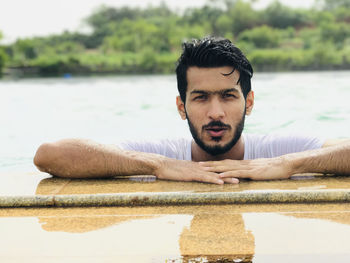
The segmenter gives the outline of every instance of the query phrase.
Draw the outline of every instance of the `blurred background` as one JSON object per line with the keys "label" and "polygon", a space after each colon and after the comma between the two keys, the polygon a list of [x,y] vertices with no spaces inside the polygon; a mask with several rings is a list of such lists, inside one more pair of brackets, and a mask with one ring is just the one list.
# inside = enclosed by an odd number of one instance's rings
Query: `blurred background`
{"label": "blurred background", "polygon": [[186,122],[181,120],[176,110],[175,99],[177,92],[174,72],[176,60],[180,54],[183,41],[210,35],[228,37],[247,55],[255,71],[252,83],[256,101],[253,114],[246,119],[245,133],[300,133],[329,138],[349,137],[350,106],[348,101],[350,97],[350,0],[286,0],[282,1],[215,0],[179,1],[87,0],[83,1],[5,0],[0,3],[0,71],[2,75],[0,79],[0,173],[37,171],[32,162],[35,151],[41,143],[69,137],[89,138],[99,142],[112,144],[125,139],[152,139],[190,136]]}
{"label": "blurred background", "polygon": [[181,51],[181,43],[185,40],[202,37],[208,35],[222,36],[231,39],[244,51],[257,71],[350,69],[350,0],[308,0],[300,1],[284,0],[278,1],[256,0],[158,1],[114,1],[110,0],[68,1],[48,1],[40,0],[26,1],[14,0],[2,2],[0,13],[0,29],[3,38],[0,50],[0,68],[5,75],[42,75],[120,73],[173,73],[174,64]]}

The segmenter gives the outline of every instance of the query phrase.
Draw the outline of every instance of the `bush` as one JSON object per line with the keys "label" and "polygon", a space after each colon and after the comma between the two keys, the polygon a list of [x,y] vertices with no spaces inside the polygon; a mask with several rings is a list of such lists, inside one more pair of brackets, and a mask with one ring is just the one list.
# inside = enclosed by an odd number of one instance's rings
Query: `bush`
{"label": "bush", "polygon": [[313,48],[312,52],[314,57],[313,64],[314,67],[324,69],[335,69],[340,66],[343,62],[343,59],[341,53],[337,52],[337,51],[333,43],[329,42],[327,43],[321,43],[317,46]]}
{"label": "bush", "polygon": [[337,69],[343,63],[343,59],[342,55],[338,53],[332,52],[332,46],[321,46],[314,50],[290,50],[287,52],[283,50],[278,49],[266,50],[256,50],[249,54],[248,57],[256,70],[261,71],[275,71],[296,70],[329,69]]}
{"label": "bush", "polygon": [[264,13],[264,19],[268,25],[272,27],[279,28],[298,27],[308,25],[310,22],[310,18],[308,13],[304,11],[296,9],[291,8],[283,5],[278,1],[274,1],[267,7]]}
{"label": "bush", "polygon": [[256,27],[252,29],[243,31],[238,37],[238,41],[242,41],[250,43],[253,43],[255,47],[260,48],[273,48],[278,46],[280,41],[281,35],[280,31],[264,25],[265,26]]}
{"label": "bush", "polygon": [[252,8],[251,4],[249,3],[244,2],[241,0],[236,0],[238,1],[234,1],[234,3],[228,11],[228,15],[231,19],[232,22],[230,31],[235,35],[237,35],[243,31],[247,29],[250,29],[257,25],[259,20],[260,20],[260,13]]}
{"label": "bush", "polygon": [[[7,56],[5,52],[1,46],[0,47],[0,76],[2,73],[2,71],[5,64],[5,62],[7,58]],[[0,41],[2,37],[2,35],[1,30],[0,32]]]}
{"label": "bush", "polygon": [[346,23],[323,23],[321,26],[321,39],[324,41],[331,41],[335,44],[337,48],[341,49],[343,45],[345,40],[350,37],[350,25]]}
{"label": "bush", "polygon": [[259,71],[272,71],[277,69],[278,70],[286,70],[290,68],[289,61],[290,63],[290,59],[289,54],[281,50],[274,49],[270,50],[256,50],[249,54],[248,58],[255,69]]}
{"label": "bush", "polygon": [[171,10],[163,3],[159,7],[137,8],[116,8],[102,7],[85,20],[93,31],[89,34],[69,32],[51,36],[22,39],[0,51],[0,71],[4,66],[7,53],[6,65],[26,72],[40,72],[41,74],[82,73],[173,73],[176,61],[181,51],[181,43],[192,38],[201,38],[208,35],[223,36],[234,41],[237,46],[252,60],[253,66],[260,70],[293,70],[350,68],[350,26],[350,8],[342,4],[350,0],[320,0],[324,5],[325,9],[315,8],[307,10],[290,8],[281,4],[276,0],[265,9],[258,10],[253,8],[253,1],[243,0],[212,0],[203,7],[186,9],[183,13]]}
{"label": "bush", "polygon": [[5,65],[5,64],[7,57],[5,52],[0,47],[0,76],[2,73],[2,71]]}

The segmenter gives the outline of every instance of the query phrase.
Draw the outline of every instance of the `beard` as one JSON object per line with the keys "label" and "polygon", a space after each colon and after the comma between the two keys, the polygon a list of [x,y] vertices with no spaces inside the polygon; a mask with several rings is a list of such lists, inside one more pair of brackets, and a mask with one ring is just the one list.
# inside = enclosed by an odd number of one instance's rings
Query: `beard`
{"label": "beard", "polygon": [[[241,118],[238,124],[236,125],[233,137],[232,138],[228,143],[222,146],[218,145],[213,146],[205,144],[203,140],[199,138],[199,132],[198,132],[189,118],[186,111],[186,115],[191,134],[194,140],[200,148],[206,152],[207,153],[213,156],[220,155],[225,153],[232,149],[233,145],[234,147],[240,138],[244,128],[245,116],[246,111],[245,109],[243,115]],[[202,128],[204,131],[204,127],[217,126],[232,129],[232,127],[219,121],[213,121],[208,124],[203,126]],[[212,137],[212,140],[218,142],[221,140],[221,137]]]}

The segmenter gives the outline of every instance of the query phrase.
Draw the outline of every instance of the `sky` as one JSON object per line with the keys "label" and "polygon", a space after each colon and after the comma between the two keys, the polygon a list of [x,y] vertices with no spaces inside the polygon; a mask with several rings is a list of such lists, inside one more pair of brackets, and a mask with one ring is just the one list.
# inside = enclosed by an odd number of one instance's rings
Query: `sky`
{"label": "sky", "polygon": [[[1,0],[0,5],[0,31],[2,32],[3,38],[0,43],[10,43],[14,41],[18,38],[22,38],[36,36],[43,36],[51,34],[57,34],[61,33],[65,30],[74,31],[83,31],[87,29],[82,20],[90,15],[94,9],[102,5],[118,7],[124,6],[141,7],[145,7],[150,4],[155,5],[159,4],[162,0],[28,0]],[[203,6],[207,0],[163,0],[170,8],[181,10],[190,7]],[[281,3],[294,7],[311,7],[315,0],[280,0]],[[256,5],[257,9],[263,7],[273,0],[259,0]]]}

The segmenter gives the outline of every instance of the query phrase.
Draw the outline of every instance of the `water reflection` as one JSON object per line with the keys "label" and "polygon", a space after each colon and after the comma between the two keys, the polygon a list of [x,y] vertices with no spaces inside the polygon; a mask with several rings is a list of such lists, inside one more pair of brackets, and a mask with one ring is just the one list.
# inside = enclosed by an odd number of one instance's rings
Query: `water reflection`
{"label": "water reflection", "polygon": [[[112,242],[132,244],[132,253],[138,254],[142,251],[147,251],[155,256],[166,251],[170,251],[166,257],[169,261],[179,259],[184,262],[265,262],[260,260],[268,255],[281,255],[280,260],[288,253],[290,257],[311,254],[337,254],[350,252],[350,211],[320,212],[264,213],[240,213],[235,211],[235,206],[198,206],[190,208],[176,207],[116,208],[106,208],[107,212],[102,208],[91,208],[90,212],[95,209],[95,213],[83,215],[84,212],[77,215],[73,209],[66,209],[64,215],[48,216],[42,216],[38,218],[42,229],[49,232],[63,232],[85,234],[96,233],[109,231]],[[162,246],[167,246],[161,251],[156,248]],[[178,252],[178,256],[174,255],[174,250]],[[69,216],[68,210],[73,214]],[[146,244],[144,240],[149,240]]]}
{"label": "water reflection", "polygon": [[190,228],[184,229],[179,240],[181,254],[186,261],[190,261],[200,257],[201,256],[210,261],[226,260],[224,262],[251,262],[253,258],[255,245],[254,242],[254,237],[251,232],[246,230],[243,219],[241,214],[198,214],[193,217]]}
{"label": "water reflection", "polygon": [[[167,249],[173,251],[174,241],[178,247],[178,256],[174,256],[172,251],[166,258],[169,262],[179,260],[187,262],[258,262],[264,249],[268,249],[260,244],[273,242],[269,239],[274,236],[280,250],[292,251],[296,241],[302,247],[304,239],[312,240],[314,233],[308,233],[310,223],[315,224],[312,220],[319,219],[317,225],[326,230],[331,226],[332,231],[328,234],[340,241],[345,229],[338,230],[339,226],[333,223],[341,223],[349,232],[349,238],[343,240],[342,244],[350,244],[350,211],[349,206],[341,205],[343,211],[330,212],[334,207],[329,204],[323,205],[323,211],[314,211],[316,205],[301,204],[292,206],[275,204],[262,206],[241,205],[209,206],[148,207],[100,208],[90,208],[90,214],[75,214],[74,209],[66,208],[64,215],[39,216],[39,222],[43,230],[50,232],[87,233],[105,230],[120,229],[122,235],[113,237],[121,242],[131,238],[134,251],[139,251],[139,248],[154,250],[155,244],[173,244]],[[168,191],[237,191],[249,189],[313,189],[345,187],[349,182],[338,178],[323,178],[301,177],[296,180],[265,182],[248,182],[233,186],[216,186],[205,184],[158,181],[151,177],[134,177],[114,180],[74,180],[54,178],[48,178],[41,181],[37,187],[36,194],[68,194],[130,192],[151,191],[155,192]],[[293,234],[297,231],[301,231],[300,235],[293,245],[285,249],[282,243],[293,239]],[[151,244],[138,243],[134,240],[143,240],[150,237]],[[284,235],[274,231],[276,227],[285,231]],[[155,233],[162,233],[162,237],[157,237]],[[313,245],[307,244],[312,252]],[[288,224],[281,218],[288,218]],[[280,211],[280,214],[270,213]],[[244,209],[252,207],[250,211]],[[178,230],[174,231],[174,224]],[[345,248],[339,245],[340,250]],[[293,225],[299,225],[296,229]]]}
{"label": "water reflection", "polygon": [[[225,260],[225,262],[252,262],[254,251],[254,237],[251,232],[245,229],[244,222],[241,214],[227,214],[223,215],[209,214],[194,214],[190,215],[177,215],[176,222],[168,220],[166,227],[165,227],[162,240],[156,240],[152,239],[152,246],[156,246],[161,242],[172,243],[164,240],[164,237],[178,242],[179,246],[179,254],[184,262],[207,262]],[[108,227],[118,227],[122,229],[127,226],[130,222],[139,226],[140,231],[137,234],[134,232],[124,236],[115,237],[115,239],[121,239],[126,240],[132,236],[134,240],[136,234],[137,239],[145,239],[141,236],[147,235],[150,231],[156,233],[159,231],[159,219],[168,217],[170,215],[140,216],[115,216],[94,216],[44,217],[39,217],[39,223],[44,231],[55,232],[84,233],[104,229]],[[182,230],[178,233],[171,233],[170,228],[175,223],[182,223]],[[135,240],[132,247],[137,255],[139,246],[146,247],[150,244],[140,244]],[[185,219],[190,216],[190,227]],[[143,228],[147,225],[147,231]],[[149,220],[154,221],[152,224]],[[146,219],[149,219],[146,224]]]}
{"label": "water reflection", "polygon": [[[215,262],[219,261],[230,262],[251,262],[254,254],[254,237],[251,232],[245,229],[244,222],[241,214],[234,213],[214,214],[209,211],[198,213],[194,210],[189,214],[184,214],[179,211],[180,216],[187,218],[191,216],[190,225],[184,219],[182,229],[177,235],[167,236],[169,238],[178,240],[179,248],[179,255],[181,255],[181,261],[188,262]],[[48,178],[41,181],[37,187],[36,194],[61,194],[106,192],[113,189],[113,192],[128,192],[128,189],[137,192],[142,190],[153,191],[190,190],[191,188],[182,186],[190,185],[188,183],[160,181],[156,181],[151,177],[133,177],[126,180],[74,180],[54,178]],[[163,214],[159,215],[157,208],[153,208],[144,215],[141,208],[137,215],[118,215],[64,216],[46,216],[39,217],[39,222],[44,230],[49,232],[53,231],[75,233],[84,233],[118,225],[122,228],[125,223],[131,222],[138,223],[142,226],[146,219],[151,219],[156,223],[159,218],[167,216]],[[213,190],[213,187],[217,190],[224,190],[221,186],[210,186],[207,184],[196,184],[203,190],[209,187]],[[153,224],[154,232],[158,231],[158,224]],[[235,185],[229,189],[234,189],[239,186]],[[138,235],[145,235],[142,230]],[[165,187],[166,185],[173,186],[173,188]],[[175,222],[169,222],[170,227]],[[131,213],[133,208],[129,208]],[[181,221],[181,217],[176,219]]]}

